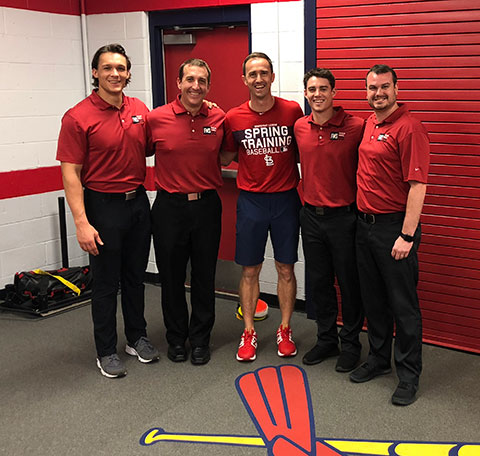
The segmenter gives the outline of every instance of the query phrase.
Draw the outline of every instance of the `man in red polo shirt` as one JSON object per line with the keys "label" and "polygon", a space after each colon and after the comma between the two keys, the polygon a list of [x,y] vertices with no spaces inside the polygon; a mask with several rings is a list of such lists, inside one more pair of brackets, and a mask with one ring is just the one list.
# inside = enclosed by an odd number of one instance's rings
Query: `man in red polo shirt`
{"label": "man in red polo shirt", "polygon": [[[311,114],[296,121],[294,130],[299,152],[305,203],[300,213],[301,232],[305,259],[306,281],[306,292],[309,316],[315,317],[317,324],[317,340],[315,346],[303,356],[303,363],[308,365],[317,364],[329,357],[339,355],[338,338],[341,343],[341,353],[335,366],[338,372],[349,372],[358,365],[361,349],[359,336],[363,323],[363,313],[355,252],[355,237],[356,215],[355,207],[356,189],[355,177],[358,159],[358,146],[362,137],[364,123],[363,119],[348,114],[340,107],[333,107],[333,99],[336,93],[334,76],[328,69],[316,68],[306,73],[304,77],[305,96],[312,110]],[[334,278],[337,277],[342,299],[342,313],[343,327],[337,335],[337,324],[338,306]]]}
{"label": "man in red polo shirt", "polygon": [[374,112],[368,119],[359,151],[359,162],[357,175],[359,219],[357,223],[357,254],[362,294],[368,325],[368,335],[370,348],[367,362],[349,375],[353,382],[361,383],[391,372],[391,348],[395,326],[394,358],[399,384],[391,399],[394,405],[408,405],[415,401],[422,365],[422,323],[416,287],[418,280],[418,264],[417,251],[419,246],[421,231],[419,222],[425,195],[429,164],[429,142],[427,132],[419,120],[412,117],[404,104],[397,103],[398,88],[396,72],[387,65],[376,65],[369,70],[366,77],[367,99]]}
{"label": "man in red polo shirt", "polygon": [[293,124],[303,113],[298,103],[273,96],[270,90],[275,77],[271,60],[265,53],[253,53],[246,57],[243,63],[243,80],[250,93],[250,100],[228,112],[226,118],[226,140],[224,146],[225,163],[238,153],[239,166],[236,186],[241,190],[237,204],[236,247],[235,261],[243,267],[239,288],[239,293],[245,327],[236,357],[238,361],[253,361],[256,357],[257,338],[253,318],[259,294],[259,276],[262,266],[267,238],[269,233],[272,241],[278,280],[277,292],[282,318],[277,334],[278,356],[296,356],[297,350],[292,338],[290,323],[296,296],[296,282],[293,265],[297,260],[299,229],[298,218],[300,203],[296,188],[299,179],[296,161],[296,148],[293,135]]}
{"label": "man in red polo shirt", "polygon": [[[209,341],[215,318],[215,275],[221,230],[221,202],[216,190],[222,185],[219,152],[223,137],[225,113],[216,106],[209,110],[204,100],[210,88],[211,72],[207,63],[199,59],[189,59],[180,66],[177,82],[180,93],[175,101],[154,110],[147,116],[147,133],[152,153],[155,153],[155,181],[157,196],[152,209],[153,237],[157,264],[162,284],[162,307],[168,345],[168,358],[175,362],[186,361],[185,341],[189,339],[191,350],[191,362],[198,365],[207,363],[210,358]],[[191,263],[191,314],[189,318],[184,286],[188,259]]]}
{"label": "man in red polo shirt", "polygon": [[117,295],[119,283],[121,284],[121,301],[127,341],[126,352],[137,357],[144,364],[158,359],[158,352],[146,337],[146,323],[144,317],[144,286],[143,281],[148,259],[151,234],[148,197],[143,186],[146,170],[146,141],[143,120],[149,109],[138,99],[125,96],[123,90],[130,80],[131,63],[123,47],[117,43],[101,47],[95,54],[92,61],[92,71],[94,90],[91,95],[64,114],[58,142],[57,159],[61,161],[62,173],[66,196],[75,222],[77,238],[81,248],[90,254],[90,264],[93,277],[92,300],[91,304],[98,366],[102,374],[108,377],[119,377],[126,374],[126,369],[116,352],[117,339],[116,322]]}

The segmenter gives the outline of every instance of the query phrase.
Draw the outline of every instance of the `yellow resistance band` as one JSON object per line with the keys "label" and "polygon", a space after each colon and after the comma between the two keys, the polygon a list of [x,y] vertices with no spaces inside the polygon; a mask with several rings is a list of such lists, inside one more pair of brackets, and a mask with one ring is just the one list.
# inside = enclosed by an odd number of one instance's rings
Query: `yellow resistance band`
{"label": "yellow resistance band", "polygon": [[79,296],[81,294],[81,290],[75,285],[64,278],[58,275],[55,275],[43,270],[39,269],[36,269],[31,272],[33,272],[40,275],[48,275],[55,278],[69,288]]}

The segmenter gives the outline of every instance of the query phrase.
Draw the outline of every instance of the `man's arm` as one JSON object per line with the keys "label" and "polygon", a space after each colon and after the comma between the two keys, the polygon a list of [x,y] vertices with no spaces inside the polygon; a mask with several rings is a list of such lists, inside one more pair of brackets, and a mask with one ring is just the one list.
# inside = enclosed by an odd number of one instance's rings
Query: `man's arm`
{"label": "man's arm", "polygon": [[67,200],[71,210],[76,228],[77,239],[81,248],[85,251],[94,255],[99,255],[97,244],[104,245],[99,234],[89,222],[86,216],[83,195],[83,187],[81,181],[81,172],[83,165],[64,162],[61,162],[61,168],[64,188]]}
{"label": "man's arm", "polygon": [[155,152],[155,144],[153,140],[153,138],[151,126],[149,119],[152,114],[153,110],[146,115],[146,117],[144,127],[145,131],[146,143],[146,157],[154,156]]}
{"label": "man's arm", "polygon": [[234,160],[236,161],[238,153],[237,151],[231,152],[223,150],[221,150],[220,153],[220,157],[221,165],[223,166],[227,166]]}
{"label": "man's arm", "polygon": [[[407,199],[406,210],[405,216],[402,228],[402,233],[413,236],[417,228],[422,210],[426,192],[426,184],[415,181],[409,181],[410,188]],[[405,241],[404,239],[399,236],[395,242],[391,254],[394,259],[399,260],[407,257],[414,243]]]}

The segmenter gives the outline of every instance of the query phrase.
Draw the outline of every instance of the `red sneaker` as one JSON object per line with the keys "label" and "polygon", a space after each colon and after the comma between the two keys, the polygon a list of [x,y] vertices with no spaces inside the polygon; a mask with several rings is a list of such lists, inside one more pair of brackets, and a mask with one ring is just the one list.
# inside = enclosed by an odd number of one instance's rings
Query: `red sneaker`
{"label": "red sneaker", "polygon": [[297,355],[297,349],[295,344],[292,338],[292,331],[290,326],[284,327],[280,326],[277,331],[277,336],[278,356],[283,357],[289,357]]}
{"label": "red sneaker", "polygon": [[256,359],[257,337],[257,333],[253,330],[249,331],[245,330],[242,335],[238,350],[235,358],[239,361],[252,361]]}

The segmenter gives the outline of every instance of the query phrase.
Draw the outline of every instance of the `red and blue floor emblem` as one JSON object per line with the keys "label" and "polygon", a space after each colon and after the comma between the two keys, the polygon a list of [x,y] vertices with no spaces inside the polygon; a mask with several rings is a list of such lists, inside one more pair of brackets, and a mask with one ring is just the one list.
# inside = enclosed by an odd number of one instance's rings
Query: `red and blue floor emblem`
{"label": "red and blue floor emblem", "polygon": [[351,440],[319,437],[315,436],[315,424],[308,380],[304,369],[294,365],[275,366],[263,367],[239,376],[235,382],[237,391],[258,432],[256,436],[225,435],[181,434],[170,433],[161,428],[152,428],[141,437],[140,444],[147,446],[163,441],[253,447],[264,447],[268,456],[425,456],[480,456],[480,443],[387,441]]}

